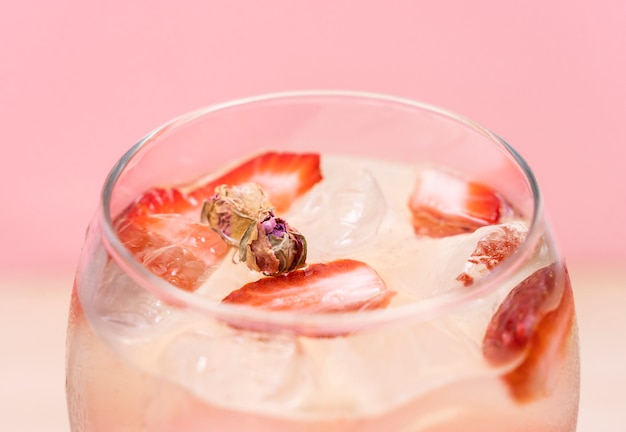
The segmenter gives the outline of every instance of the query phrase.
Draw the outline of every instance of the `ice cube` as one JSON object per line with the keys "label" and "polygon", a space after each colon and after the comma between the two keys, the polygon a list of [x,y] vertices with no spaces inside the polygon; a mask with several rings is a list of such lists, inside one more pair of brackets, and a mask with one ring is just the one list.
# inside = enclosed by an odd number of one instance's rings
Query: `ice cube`
{"label": "ice cube", "polygon": [[470,376],[478,370],[484,371],[480,343],[469,343],[463,334],[458,333],[454,322],[425,321],[420,323],[399,325],[361,333],[357,332],[346,338],[302,339],[303,347],[310,358],[314,375],[315,389],[306,396],[303,405],[309,413],[320,413],[341,416],[350,413],[367,413],[375,417],[378,413],[388,411],[395,406],[401,406],[421,395],[455,380]]}
{"label": "ice cube", "polygon": [[516,250],[526,236],[527,228],[523,222],[511,222],[502,224],[485,226],[470,234],[463,234],[440,238],[407,238],[399,240],[388,249],[394,252],[379,259],[379,272],[388,285],[402,294],[407,294],[415,300],[430,298],[471,284],[473,280],[487,273]]}
{"label": "ice cube", "polygon": [[311,378],[305,357],[297,337],[289,334],[265,334],[235,329],[219,323],[208,324],[203,327],[189,329],[175,337],[165,349],[158,362],[160,371],[205,400],[216,404],[256,410],[260,409],[281,410],[299,403],[311,383]]}
{"label": "ice cube", "polygon": [[461,249],[467,240],[468,235],[459,235],[436,239],[426,238],[417,239],[414,235],[398,240],[388,248],[388,253],[380,257],[378,270],[382,277],[387,283],[390,288],[400,292],[399,299],[404,298],[408,301],[417,301],[436,296],[456,288],[458,284],[450,273],[449,269],[451,257],[455,255],[457,250]]}
{"label": "ice cube", "polygon": [[466,286],[471,285],[475,279],[491,271],[505,259],[515,252],[521,244],[525,238],[528,230],[527,226],[521,222],[512,222],[494,226],[481,230],[478,234],[479,238],[473,251],[468,257],[463,268],[463,272],[456,278]]}
{"label": "ice cube", "polygon": [[116,327],[125,332],[131,332],[135,330],[146,330],[160,323],[170,315],[171,309],[163,301],[147,290],[139,286],[112,261],[108,262],[100,285],[95,293],[93,308],[100,320],[112,327]]}
{"label": "ice cube", "polygon": [[375,178],[368,169],[350,169],[345,167],[335,176],[330,176],[297,205],[290,223],[301,231],[309,241],[308,245],[310,253],[321,252],[332,258],[342,256],[362,250],[376,234],[387,211],[387,205],[382,192]]}

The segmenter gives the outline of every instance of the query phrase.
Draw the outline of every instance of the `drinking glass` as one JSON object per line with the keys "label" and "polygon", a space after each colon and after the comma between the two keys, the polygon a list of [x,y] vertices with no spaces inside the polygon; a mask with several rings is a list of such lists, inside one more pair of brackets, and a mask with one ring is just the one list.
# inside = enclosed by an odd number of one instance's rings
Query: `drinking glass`
{"label": "drinking glass", "polygon": [[[106,179],[95,217],[90,223],[76,273],[69,315],[67,351],[67,400],[72,432],[118,431],[201,432],[253,431],[398,432],[437,431],[575,431],[579,390],[579,352],[573,299],[568,273],[547,221],[537,182],[527,164],[507,143],[484,127],[443,109],[396,97],[344,91],[303,91],[260,96],[211,106],[174,119],[145,136],[120,159]],[[231,283],[229,270],[217,270],[191,288],[178,284],[168,258],[185,260],[187,252],[184,245],[154,244],[144,229],[138,236],[160,254],[156,265],[138,258],[133,243],[121,238],[118,220],[151,191],[187,187],[263,152],[317,154],[331,165],[322,182],[296,201],[288,216],[307,237],[310,262],[357,258],[373,266],[395,294],[386,307],[369,310],[331,313],[278,311],[222,302],[223,292]],[[406,238],[393,234],[403,217],[410,220],[409,198],[417,173],[432,169],[457,180],[435,183],[441,194],[458,198],[458,181],[495,191],[505,204],[502,221],[458,234],[425,236],[418,229]],[[238,256],[228,248],[225,263],[235,269]]]}

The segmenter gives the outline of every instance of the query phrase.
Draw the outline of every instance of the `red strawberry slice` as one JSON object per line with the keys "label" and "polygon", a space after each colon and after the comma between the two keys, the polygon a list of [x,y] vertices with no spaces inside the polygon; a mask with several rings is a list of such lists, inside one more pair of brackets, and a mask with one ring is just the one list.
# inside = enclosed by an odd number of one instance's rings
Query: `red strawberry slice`
{"label": "red strawberry slice", "polygon": [[241,304],[276,311],[291,311],[307,313],[328,313],[362,311],[386,307],[395,292],[389,290],[375,270],[363,262],[349,259],[343,259],[325,263],[311,264],[306,268],[278,276],[263,278],[245,285],[223,299],[224,303]]}
{"label": "red strawberry slice", "polygon": [[269,196],[272,203],[278,213],[285,212],[294,200],[309,190],[322,179],[319,154],[309,153],[287,153],[267,152],[246,161],[222,175],[192,190],[187,192],[174,188],[154,188],[145,193],[133,204],[126,211],[128,217],[147,215],[176,213],[183,214],[199,208],[205,200],[213,195],[217,186],[224,184],[231,186],[251,182],[259,184]]}
{"label": "red strawberry slice", "polygon": [[[232,292],[222,300],[223,303],[245,305],[272,311],[288,311],[306,313],[330,313],[353,312],[385,308],[396,293],[389,289],[374,269],[361,261],[342,259],[330,262],[311,264],[306,268],[275,277],[266,277],[245,285],[241,288]],[[326,336],[313,332],[303,331],[299,332],[312,336]]]}
{"label": "red strawberry slice", "polygon": [[199,187],[186,192],[184,188],[153,188],[142,195],[114,220],[119,237],[132,253],[154,273],[185,290],[196,290],[228,251],[228,245],[207,226],[196,223],[200,218],[200,209],[205,199],[213,195],[216,187],[222,184],[234,185],[254,181],[265,189],[277,211],[286,211],[293,200],[307,191],[322,178],[319,168],[320,157],[316,154],[276,153],[270,152],[250,159],[219,177]]}
{"label": "red strawberry slice", "polygon": [[131,205],[125,211],[123,217],[128,219],[137,217],[161,214],[183,214],[199,207],[203,203],[195,198],[180,190],[175,188],[162,188],[158,187],[149,190],[142,195]]}
{"label": "red strawberry slice", "polygon": [[135,256],[142,263],[155,274],[182,289],[189,291],[194,291],[204,282],[212,269],[223,259],[230,247],[222,240],[220,236],[207,226],[189,221],[177,215],[168,216],[144,216],[119,222],[117,228],[118,236],[122,242]]}
{"label": "red strawberry slice", "polygon": [[[210,227],[195,222],[200,220],[199,211],[200,203],[180,190],[173,188],[154,188],[144,194],[115,219],[114,223],[118,236],[124,245],[132,252],[134,256],[154,274],[182,289],[193,292],[204,282],[210,273],[228,252],[229,246]],[[198,215],[191,215],[192,210],[196,210]]]}
{"label": "red strawberry slice", "polygon": [[251,182],[257,183],[264,189],[277,213],[281,213],[287,211],[294,200],[309,190],[322,179],[320,168],[320,155],[313,153],[289,153],[267,152],[251,159],[213,181],[205,187],[200,188],[190,194],[201,201],[208,193],[212,194],[216,185],[224,184],[231,186]]}
{"label": "red strawberry slice", "polygon": [[554,264],[537,271],[523,281],[511,291],[492,318],[483,340],[483,353],[488,361],[495,366],[502,366],[523,358],[519,365],[502,377],[507,384],[514,399],[521,403],[530,401],[549,394],[551,390],[551,377],[555,376],[567,353],[567,342],[574,322],[574,307],[573,296],[567,270],[562,266]]}
{"label": "red strawberry slice", "polygon": [[497,223],[500,219],[503,202],[496,192],[487,186],[476,182],[470,182],[452,174],[437,169],[428,169],[421,172],[409,200],[409,207],[412,213],[412,221],[416,234],[431,237],[442,237],[472,232],[480,227]]}

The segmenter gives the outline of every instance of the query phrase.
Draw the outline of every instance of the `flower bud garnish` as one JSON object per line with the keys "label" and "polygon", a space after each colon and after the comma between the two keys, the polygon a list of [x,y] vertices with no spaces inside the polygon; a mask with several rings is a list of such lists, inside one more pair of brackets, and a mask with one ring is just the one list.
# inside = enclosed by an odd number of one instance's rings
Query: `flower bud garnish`
{"label": "flower bud garnish", "polygon": [[306,240],[302,234],[288,224],[284,219],[277,217],[270,213],[265,219],[252,225],[240,243],[239,250],[240,260],[245,262],[249,268],[271,276],[287,273],[302,267],[306,264]]}
{"label": "flower bud garnish", "polygon": [[201,220],[206,223],[228,243],[238,248],[239,260],[245,263],[252,270],[273,276],[287,273],[306,265],[307,246],[304,236],[283,219],[274,215],[273,209],[263,189],[255,183],[246,183],[238,186],[219,185],[215,191],[215,195],[205,202],[203,206]]}
{"label": "flower bud garnish", "polygon": [[231,187],[224,185],[216,187],[214,196],[205,202],[202,209],[201,221],[206,223],[228,243],[238,247],[242,238],[252,225],[257,223],[260,218],[264,219],[272,210],[271,206],[264,191],[256,183],[246,183],[241,185]]}

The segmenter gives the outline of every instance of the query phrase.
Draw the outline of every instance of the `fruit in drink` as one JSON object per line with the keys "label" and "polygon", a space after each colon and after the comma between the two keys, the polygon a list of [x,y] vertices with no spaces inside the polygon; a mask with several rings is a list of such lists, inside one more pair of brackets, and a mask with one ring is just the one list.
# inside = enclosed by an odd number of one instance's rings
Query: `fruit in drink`
{"label": "fruit in drink", "polygon": [[563,358],[567,352],[566,342],[574,321],[574,307],[572,291],[566,269],[560,264],[553,264],[536,271],[525,279],[511,291],[493,316],[485,334],[483,342],[483,350],[486,360],[495,366],[511,363],[521,358],[518,365],[503,376],[514,398],[522,403],[550,395],[553,384],[554,368],[563,363]]}
{"label": "fruit in drink", "polygon": [[412,219],[415,231],[419,235],[434,237],[440,237],[471,232],[482,226],[494,224],[498,222],[503,211],[503,200],[492,188],[480,183],[466,180],[456,175],[441,169],[424,169],[420,173],[409,199],[409,207],[412,213]]}
{"label": "fruit in drink", "polygon": [[354,312],[377,309],[387,306],[391,298],[395,293],[387,288],[380,276],[368,265],[359,261],[346,259],[322,263],[311,264],[306,269],[293,271],[287,274],[270,278],[263,278],[245,285],[223,299],[224,303],[247,305],[266,310],[314,313]]}
{"label": "fruit in drink", "polygon": [[284,211],[288,209],[292,201],[315,185],[321,178],[318,155],[268,152],[252,158],[209,182],[190,188],[155,188],[147,191],[118,216],[114,222],[119,238],[138,260],[154,273],[176,286],[189,291],[194,291],[201,285],[230,248],[209,226],[200,223],[199,210],[204,202],[215,194],[215,189],[221,185],[237,185],[253,181],[260,185],[268,195],[271,203],[277,211]]}
{"label": "fruit in drink", "polygon": [[[573,341],[573,304],[566,274],[555,264],[528,275],[513,289],[505,285],[495,291],[503,296],[481,297],[480,311],[498,310],[482,327],[471,311],[463,318],[445,314],[424,323],[413,323],[408,315],[400,326],[334,331],[330,326],[220,317],[209,322],[175,321],[180,311],[166,304],[165,313],[147,324],[115,313],[97,318],[92,331],[82,310],[77,305],[72,333],[91,349],[74,353],[76,364],[101,362],[101,370],[116,370],[110,378],[102,373],[87,379],[92,412],[83,415],[98,424],[92,430],[203,430],[238,431],[242,427],[258,431],[404,431],[504,430],[516,419],[522,429],[572,431],[571,421],[547,427],[546,413],[557,419],[569,415],[568,394],[577,391],[574,379],[566,373],[575,360],[570,354]],[[180,288],[231,306],[245,306],[258,312],[276,314],[286,313],[341,320],[358,313],[390,314],[420,300],[421,289],[446,284],[461,293],[472,292],[479,279],[507,261],[526,240],[527,223],[497,191],[444,169],[431,167],[406,184],[391,175],[399,167],[377,171],[383,165],[375,161],[364,170],[386,198],[376,213],[364,211],[360,196],[354,200],[354,214],[342,210],[341,223],[355,223],[353,234],[367,236],[366,247],[330,259],[326,248],[317,248],[315,235],[306,239],[314,247],[307,263],[282,273],[269,275],[227,258],[229,254],[236,257],[252,223],[243,222],[234,236],[230,230],[231,205],[222,206],[212,224],[200,216],[203,205],[223,185],[228,191],[252,181],[268,193],[271,217],[257,223],[275,223],[268,232],[280,240],[285,220],[308,221],[299,213],[312,207],[300,203],[316,185],[323,190],[325,179],[343,173],[344,161],[328,158],[333,169],[323,170],[325,161],[317,155],[266,152],[202,182],[170,188],[155,188],[142,195],[114,221],[119,237],[133,255],[157,275]],[[459,261],[465,264],[429,279],[430,267],[422,262],[428,254],[445,261],[457,249],[469,252]],[[402,287],[396,279],[393,254],[403,252],[414,269],[409,278],[415,285]],[[138,401],[150,402],[151,419],[133,421],[142,405]],[[359,231],[359,215],[376,214],[376,222]],[[141,312],[152,305],[142,291],[137,306]],[[113,395],[125,388],[127,396],[119,407]],[[71,384],[78,388],[86,378],[77,372]],[[308,225],[296,225],[307,236]],[[148,310],[151,317],[161,312],[157,308]],[[246,253],[257,254],[256,247],[248,247]],[[110,303],[96,311],[111,311]],[[127,301],[134,301],[130,286]]]}

